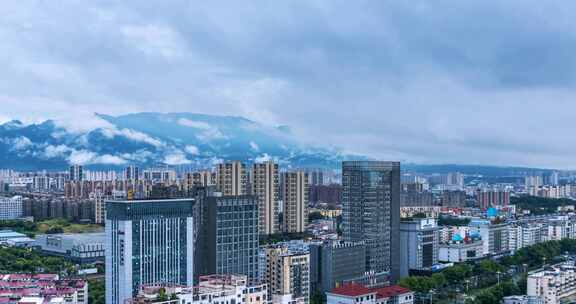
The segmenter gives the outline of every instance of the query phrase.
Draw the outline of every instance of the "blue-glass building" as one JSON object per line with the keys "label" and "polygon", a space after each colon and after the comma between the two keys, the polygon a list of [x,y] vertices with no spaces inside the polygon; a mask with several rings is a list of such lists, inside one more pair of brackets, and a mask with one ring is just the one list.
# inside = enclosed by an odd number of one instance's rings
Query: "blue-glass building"
{"label": "blue-glass building", "polygon": [[357,242],[364,241],[366,245],[366,270],[375,274],[388,273],[393,281],[399,280],[400,274],[400,162],[374,161],[344,161],[342,165],[342,178],[343,188],[342,192],[343,240],[349,242]]}
{"label": "blue-glass building", "polygon": [[194,231],[193,221],[194,205],[194,199],[164,199],[156,200],[106,201],[106,303],[119,304],[136,296],[142,286],[165,285],[193,285]]}

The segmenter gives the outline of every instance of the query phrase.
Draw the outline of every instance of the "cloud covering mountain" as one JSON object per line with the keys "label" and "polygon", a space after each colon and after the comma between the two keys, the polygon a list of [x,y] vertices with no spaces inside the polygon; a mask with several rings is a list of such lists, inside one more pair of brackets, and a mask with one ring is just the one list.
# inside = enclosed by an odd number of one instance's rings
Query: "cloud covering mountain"
{"label": "cloud covering mountain", "polygon": [[315,147],[298,141],[285,127],[277,128],[263,125],[241,117],[220,116],[186,113],[153,113],[149,112],[115,116],[96,114],[94,128],[85,130],[67,128],[65,123],[50,120],[37,124],[26,125],[18,121],[10,121],[0,126],[0,163],[12,168],[32,170],[47,169],[63,169],[69,164],[79,164],[100,167],[116,167],[131,164],[206,167],[223,160],[261,161],[273,158],[288,167],[337,167],[345,155],[335,150]]}
{"label": "cloud covering mountain", "polygon": [[[576,142],[572,141],[576,108],[576,2],[561,0],[462,1],[458,0],[389,0],[230,1],[165,0],[161,1],[4,0],[0,6],[0,122],[19,118],[28,123],[54,119],[67,129],[85,132],[102,126],[102,120],[93,118],[94,111],[116,115],[137,112],[188,112],[240,116],[266,125],[289,124],[295,136],[371,157],[425,163],[464,163],[575,168]],[[194,121],[181,123],[197,127],[204,138],[216,138],[223,135]],[[167,159],[173,163],[181,160],[181,154],[175,154]],[[202,153],[201,147],[189,147],[188,151]],[[251,149],[262,149],[261,143],[255,142]],[[77,158],[91,158],[85,152]]]}

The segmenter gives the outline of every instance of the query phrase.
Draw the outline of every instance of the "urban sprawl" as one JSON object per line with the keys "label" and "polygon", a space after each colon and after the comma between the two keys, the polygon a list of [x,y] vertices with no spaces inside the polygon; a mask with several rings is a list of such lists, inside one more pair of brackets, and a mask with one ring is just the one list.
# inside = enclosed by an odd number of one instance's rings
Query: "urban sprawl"
{"label": "urban sprawl", "polygon": [[78,165],[59,172],[19,172],[8,169],[0,170],[0,303],[111,303],[228,304],[378,304],[457,303],[553,304],[576,302],[576,175],[565,171],[541,170],[518,171],[512,176],[484,176],[479,174],[410,172],[402,169],[399,162],[371,161],[344,161],[339,169],[287,169],[272,160],[253,164],[230,160],[203,171],[167,167],[147,168],[129,166],[122,170],[100,171]]}

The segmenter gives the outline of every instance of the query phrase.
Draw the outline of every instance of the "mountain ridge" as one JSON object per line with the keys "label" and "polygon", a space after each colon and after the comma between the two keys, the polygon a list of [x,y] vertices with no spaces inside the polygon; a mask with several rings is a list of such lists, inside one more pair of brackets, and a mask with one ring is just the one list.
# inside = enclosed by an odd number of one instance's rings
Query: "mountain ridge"
{"label": "mountain ridge", "polygon": [[[99,121],[97,126],[85,131],[70,130],[60,125],[58,121],[50,119],[38,123],[26,124],[16,119],[0,124],[0,167],[21,170],[60,170],[75,162],[93,168],[117,168],[130,164],[145,166],[163,165],[205,168],[223,160],[240,160],[250,162],[274,159],[287,168],[316,168],[338,169],[342,160],[361,160],[370,158],[359,155],[347,154],[337,149],[320,147],[300,142],[290,131],[290,125],[267,126],[243,117],[182,112],[159,113],[155,112],[141,112],[115,116],[99,113],[94,114]],[[406,172],[433,173],[460,172],[471,175],[476,174],[491,176],[498,175],[517,175],[550,171],[552,169],[507,166],[499,166],[464,164],[418,164],[403,162],[402,169]]]}
{"label": "mountain ridge", "polygon": [[343,159],[367,159],[361,156],[346,154],[339,150],[314,146],[300,142],[290,131],[288,126],[271,127],[239,116],[222,116],[205,114],[172,112],[168,113],[144,112],[113,116],[96,112],[94,117],[98,120],[96,126],[82,131],[68,129],[53,119],[26,125],[16,119],[0,125],[0,164],[22,170],[32,170],[64,168],[70,164],[81,164],[91,167],[112,168],[133,164],[144,166],[160,165],[202,167],[208,167],[219,161],[236,159],[249,162],[273,159],[288,167],[317,167],[336,168]]}

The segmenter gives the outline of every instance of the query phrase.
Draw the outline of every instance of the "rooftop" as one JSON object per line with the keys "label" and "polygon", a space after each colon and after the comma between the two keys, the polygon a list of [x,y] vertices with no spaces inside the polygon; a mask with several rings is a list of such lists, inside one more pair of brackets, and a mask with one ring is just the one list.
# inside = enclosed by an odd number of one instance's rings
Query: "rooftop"
{"label": "rooftop", "polygon": [[106,202],[119,203],[124,203],[128,204],[133,203],[148,203],[169,202],[185,202],[194,201],[194,198],[180,198],[176,199],[144,199],[124,200],[106,200]]}
{"label": "rooftop", "polygon": [[16,232],[11,230],[0,230],[0,238],[13,238],[26,237],[26,235],[21,233]]}
{"label": "rooftop", "polygon": [[362,285],[355,283],[349,283],[351,284],[346,284],[339,287],[334,288],[330,293],[332,294],[343,295],[341,296],[355,297],[374,293],[376,292]]}
{"label": "rooftop", "polygon": [[408,289],[398,285],[394,285],[392,286],[385,287],[377,289],[376,290],[377,294],[377,298],[387,298],[396,296],[402,294],[409,293],[412,291]]}
{"label": "rooftop", "polygon": [[388,298],[411,292],[409,289],[396,285],[379,288],[368,288],[360,284],[354,283],[349,283],[333,289],[330,293],[331,294],[350,297],[356,297],[363,296],[375,293],[377,298]]}

